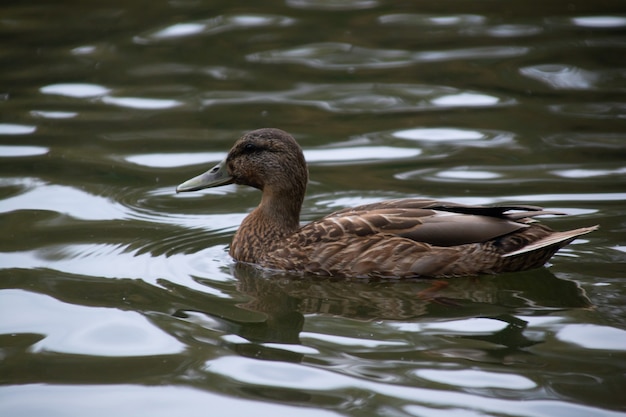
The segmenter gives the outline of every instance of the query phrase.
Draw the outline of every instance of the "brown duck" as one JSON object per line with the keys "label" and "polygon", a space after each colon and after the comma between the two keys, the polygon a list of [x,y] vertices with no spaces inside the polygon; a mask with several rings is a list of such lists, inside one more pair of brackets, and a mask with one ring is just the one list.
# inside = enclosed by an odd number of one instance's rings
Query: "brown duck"
{"label": "brown duck", "polygon": [[533,220],[534,216],[546,214],[562,214],[527,205],[503,206],[474,206],[424,199],[396,199],[344,209],[301,227],[299,217],[308,179],[308,171],[302,150],[292,136],[279,129],[266,128],[247,133],[235,143],[225,160],[206,172],[177,186],[177,192],[192,191],[234,183],[253,187],[262,191],[261,202],[243,221],[233,239],[229,253],[237,261],[255,264],[268,269],[304,272],[327,276],[404,278],[411,277],[448,277],[518,271],[541,267],[560,249],[579,236],[598,229],[594,226],[562,232],[557,232]]}

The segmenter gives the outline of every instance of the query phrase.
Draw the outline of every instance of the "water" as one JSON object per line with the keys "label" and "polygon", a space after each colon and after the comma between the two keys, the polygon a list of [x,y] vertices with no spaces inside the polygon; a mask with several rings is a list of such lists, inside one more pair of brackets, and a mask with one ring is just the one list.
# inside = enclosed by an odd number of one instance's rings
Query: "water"
{"label": "water", "polygon": [[[9,416],[209,415],[392,416],[617,416],[626,414],[626,308],[624,222],[626,191],[626,15],[621,1],[528,3],[524,2],[390,2],[379,0],[296,0],[258,3],[191,1],[161,2],[4,2],[1,9],[0,147],[0,414]],[[311,180],[301,218],[307,222],[340,208],[387,198],[419,196],[469,203],[531,203],[571,214],[543,220],[559,230],[597,224],[602,228],[561,251],[547,268],[521,273],[457,279],[435,284],[419,280],[396,282],[339,281],[273,276],[233,264],[225,251],[239,222],[259,201],[258,191],[232,186],[176,196],[174,186],[218,162],[241,132],[267,126],[283,128],[299,139],[310,165]]]}

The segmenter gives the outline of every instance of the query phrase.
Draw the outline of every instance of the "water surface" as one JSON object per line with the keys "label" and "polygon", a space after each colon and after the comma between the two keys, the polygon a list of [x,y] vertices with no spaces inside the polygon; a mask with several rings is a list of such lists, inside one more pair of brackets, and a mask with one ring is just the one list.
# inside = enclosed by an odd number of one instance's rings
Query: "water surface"
{"label": "water surface", "polygon": [[[626,193],[626,15],[621,1],[528,3],[524,2],[392,2],[380,0],[314,0],[210,2],[201,0],[161,2],[5,2],[0,8],[2,66],[0,92],[0,414],[15,416],[205,415],[394,416],[617,416],[626,414],[626,308],[624,221]],[[575,241],[542,269],[520,273],[456,279],[437,284],[424,280],[385,282],[321,280],[312,277],[274,276],[233,264],[226,251],[237,225],[259,201],[259,191],[233,186],[176,196],[175,186],[223,158],[233,141],[247,130],[270,126],[290,131],[303,147],[312,174],[301,220],[309,221],[341,208],[383,199],[420,196],[473,204],[518,203],[541,205],[570,214],[542,220],[561,230],[599,224],[600,230]]]}

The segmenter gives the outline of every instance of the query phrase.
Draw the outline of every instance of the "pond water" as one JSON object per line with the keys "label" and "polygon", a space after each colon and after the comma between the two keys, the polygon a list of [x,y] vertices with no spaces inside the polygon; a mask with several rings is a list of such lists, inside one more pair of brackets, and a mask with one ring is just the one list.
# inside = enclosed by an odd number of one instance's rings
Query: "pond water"
{"label": "pond water", "polygon": [[[110,1],[5,1],[0,8],[1,51],[0,98],[0,414],[4,416],[216,415],[333,416],[626,416],[626,208],[626,17],[623,1],[481,2],[356,0],[221,1],[177,0],[156,2]],[[212,166],[244,131],[273,126],[290,131],[306,151],[311,177],[301,219],[307,222],[344,207],[389,198],[418,196],[475,204],[513,203],[538,204],[570,215],[541,219],[558,230],[599,224],[601,228],[560,251],[545,268],[521,273],[455,279],[434,285],[432,281],[342,281],[267,275],[232,263],[226,249],[239,223],[260,199],[257,190],[232,186],[176,196],[174,186]]]}

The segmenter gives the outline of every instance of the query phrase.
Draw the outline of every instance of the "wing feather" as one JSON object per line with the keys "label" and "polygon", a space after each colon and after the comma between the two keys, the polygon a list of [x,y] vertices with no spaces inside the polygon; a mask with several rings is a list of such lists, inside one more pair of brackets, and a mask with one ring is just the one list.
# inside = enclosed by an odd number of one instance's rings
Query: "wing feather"
{"label": "wing feather", "polygon": [[304,229],[317,230],[312,234],[326,240],[340,239],[345,235],[354,235],[362,237],[378,234],[392,235],[437,246],[451,246],[488,241],[528,227],[531,217],[540,215],[561,213],[544,210],[540,207],[527,205],[487,206],[474,206],[423,199],[401,199],[384,201],[341,210],[333,213],[304,227]]}

